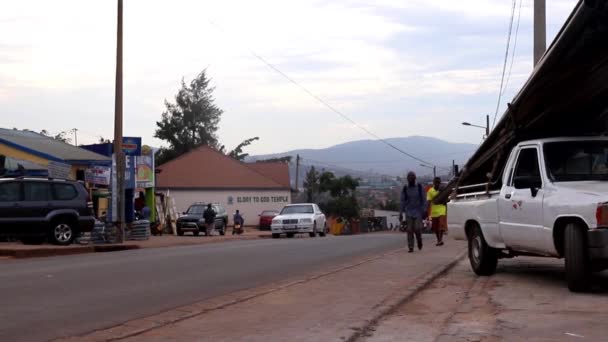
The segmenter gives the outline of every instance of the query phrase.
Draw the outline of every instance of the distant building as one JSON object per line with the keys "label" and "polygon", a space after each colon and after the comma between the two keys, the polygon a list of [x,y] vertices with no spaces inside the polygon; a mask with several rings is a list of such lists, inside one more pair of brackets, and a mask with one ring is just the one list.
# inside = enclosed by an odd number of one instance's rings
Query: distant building
{"label": "distant building", "polygon": [[24,161],[28,163],[21,163],[22,165],[28,164],[32,169],[34,163],[38,169],[44,169],[48,170],[48,176],[59,178],[67,178],[77,180],[84,180],[86,169],[94,165],[110,165],[112,161],[108,157],[83,149],[43,135],[35,132],[0,128],[0,155],[7,157],[15,163],[20,164],[19,161]]}
{"label": "distant building", "polygon": [[242,163],[211,148],[203,146],[198,148],[175,159],[157,167],[158,173],[156,179],[157,191],[169,192],[171,197],[175,199],[175,203],[178,211],[183,213],[193,202],[220,203],[225,207],[229,214],[230,220],[237,209],[245,216],[245,224],[250,225],[257,224],[259,214],[265,210],[280,210],[287,204],[291,203],[291,193],[289,173],[289,167],[287,163]]}

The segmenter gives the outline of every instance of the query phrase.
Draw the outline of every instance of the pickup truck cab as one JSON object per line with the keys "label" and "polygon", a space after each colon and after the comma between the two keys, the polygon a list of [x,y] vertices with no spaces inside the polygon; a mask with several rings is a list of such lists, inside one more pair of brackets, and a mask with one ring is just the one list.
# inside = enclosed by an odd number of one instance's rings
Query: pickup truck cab
{"label": "pickup truck cab", "polygon": [[469,259],[474,272],[479,275],[492,275],[496,269],[498,259],[522,255],[564,258],[568,287],[573,291],[582,291],[588,288],[590,273],[608,268],[608,137],[581,137],[577,138],[554,138],[521,142],[512,149],[497,188],[487,184],[463,186],[456,188],[448,205],[448,226],[456,238],[468,240]]}

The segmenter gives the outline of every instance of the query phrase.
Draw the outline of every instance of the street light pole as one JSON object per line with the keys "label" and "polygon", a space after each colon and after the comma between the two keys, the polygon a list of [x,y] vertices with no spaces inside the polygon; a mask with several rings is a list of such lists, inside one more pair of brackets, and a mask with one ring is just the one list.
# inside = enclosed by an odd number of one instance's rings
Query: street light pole
{"label": "street light pole", "polygon": [[533,51],[534,59],[534,66],[536,66],[542,57],[546,49],[546,0],[534,0],[534,47]]}
{"label": "street light pole", "polygon": [[486,115],[486,137],[488,137],[490,133],[490,122],[489,115]]}
{"label": "street light pole", "polygon": [[486,125],[484,126],[472,124],[468,122],[462,122],[462,125],[467,126],[475,127],[485,129],[486,135],[484,136],[488,137],[490,133],[490,122],[489,115],[486,115]]}
{"label": "street light pole", "polygon": [[122,82],[123,78],[123,65],[122,61],[123,53],[123,0],[118,0],[117,7],[117,35],[116,58],[115,104],[114,133],[114,152],[116,163],[116,188],[119,193],[112,197],[116,198],[117,218],[117,242],[122,243],[124,241],[125,205],[125,189],[124,185],[125,171],[125,159],[122,146],[123,134],[123,86]]}
{"label": "street light pole", "polygon": [[436,167],[435,165],[431,166],[424,164],[420,164],[420,166],[434,170],[433,171],[433,176],[435,179],[436,175]]}
{"label": "street light pole", "polygon": [[75,129],[72,129],[73,134],[74,132],[75,146],[78,146],[77,133],[78,129],[77,128],[73,128]]}

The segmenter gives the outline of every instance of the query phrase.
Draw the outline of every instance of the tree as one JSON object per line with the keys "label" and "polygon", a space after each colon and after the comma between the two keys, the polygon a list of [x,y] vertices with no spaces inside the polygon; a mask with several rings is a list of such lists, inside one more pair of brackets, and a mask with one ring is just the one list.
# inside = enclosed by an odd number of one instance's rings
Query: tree
{"label": "tree", "polygon": [[254,137],[245,140],[238,145],[231,151],[227,154],[229,156],[235,159],[240,161],[244,161],[247,156],[249,156],[249,154],[247,153],[243,153],[243,148],[250,145],[253,141],[259,140],[259,137]]}
{"label": "tree", "polygon": [[156,122],[157,128],[155,132],[155,137],[168,142],[169,146],[160,150],[158,154],[158,165],[177,157],[199,146],[204,145],[218,147],[217,129],[223,110],[216,106],[213,95],[214,87],[210,86],[211,79],[206,76],[206,69],[200,73],[188,84],[182,79],[181,88],[175,97],[175,104],[165,100],[166,109],[163,113],[160,121]]}
{"label": "tree", "polygon": [[359,181],[355,179],[348,175],[338,178],[331,172],[324,172],[320,177],[320,188],[321,192],[329,192],[332,197],[344,197],[353,194],[356,189],[359,185]]}
{"label": "tree", "polygon": [[99,141],[97,141],[101,144],[107,143],[111,143],[111,141],[110,140],[103,137],[104,136],[99,136]]}
{"label": "tree", "polygon": [[284,156],[286,157],[268,158],[270,159],[257,160],[256,162],[262,163],[266,162],[270,163],[271,162],[285,162],[289,163],[292,161],[293,157],[291,156]]}
{"label": "tree", "polygon": [[59,132],[59,133],[54,135],[50,133],[46,129],[42,129],[39,134],[43,135],[62,142],[67,143],[71,143],[71,138],[67,137],[68,132],[66,131]]}
{"label": "tree", "polygon": [[332,198],[323,205],[324,208],[329,215],[334,215],[344,217],[347,219],[351,219],[359,216],[359,205],[356,196],[356,189],[359,185],[359,181],[348,175],[338,178],[331,172],[323,172],[319,178],[319,186],[320,192],[328,192]]}
{"label": "tree", "polygon": [[310,170],[306,174],[306,176],[303,184],[305,191],[304,191],[307,197],[307,202],[312,203],[314,199],[314,195],[320,192],[320,181],[319,174],[316,170],[314,166],[311,166]]}

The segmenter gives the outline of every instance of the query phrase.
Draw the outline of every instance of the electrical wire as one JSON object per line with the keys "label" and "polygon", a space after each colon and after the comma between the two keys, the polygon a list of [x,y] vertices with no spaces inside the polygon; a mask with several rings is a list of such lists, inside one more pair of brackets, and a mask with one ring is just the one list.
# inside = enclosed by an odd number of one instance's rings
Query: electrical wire
{"label": "electrical wire", "polygon": [[507,89],[508,89],[508,85],[512,74],[512,69],[514,64],[515,54],[517,46],[518,38],[518,34],[520,25],[521,13],[522,8],[523,0],[519,0],[519,5],[517,21],[514,39],[514,42],[512,50],[511,61],[507,77],[503,91],[503,96]]}
{"label": "electrical wire", "polygon": [[509,51],[514,20],[516,4],[517,0],[513,0],[512,3],[511,17],[509,27],[507,38],[506,48],[504,61],[503,66],[500,86],[498,99],[492,127],[493,128],[495,127],[496,121],[502,98],[503,92],[503,87],[505,78],[505,74],[509,55]]}
{"label": "electrical wire", "polygon": [[[317,101],[355,126],[389,147],[410,158],[425,164],[433,165],[433,164],[407,152],[404,151],[390,142],[374,133],[368,129],[362,126],[345,114],[338,110],[326,101],[312,92],[289,76],[251,49],[247,48],[252,55],[263,63],[268,67],[273,70]],[[226,31],[218,25],[212,21],[210,21],[211,25],[226,34]]]}

